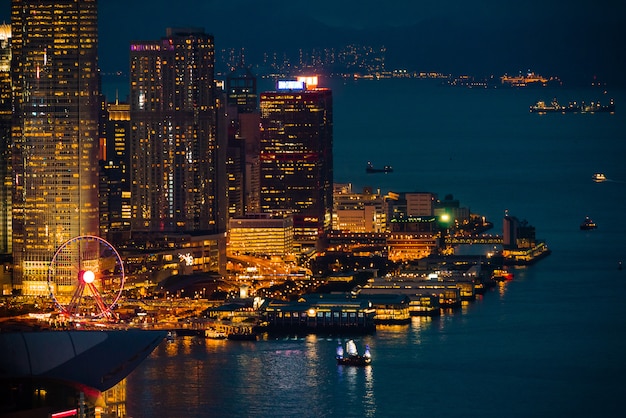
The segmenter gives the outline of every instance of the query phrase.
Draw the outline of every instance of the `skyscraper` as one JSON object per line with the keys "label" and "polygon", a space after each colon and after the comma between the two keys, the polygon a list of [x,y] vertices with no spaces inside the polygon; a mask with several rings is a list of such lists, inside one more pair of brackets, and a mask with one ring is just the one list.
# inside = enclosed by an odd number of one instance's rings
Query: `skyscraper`
{"label": "skyscraper", "polygon": [[259,159],[260,149],[260,117],[257,100],[256,78],[249,69],[242,64],[226,77],[226,85],[229,127],[228,164],[229,188],[229,215],[234,216],[240,216],[245,213],[259,213],[259,187],[260,163]]}
{"label": "skyscraper", "polygon": [[12,46],[12,74],[14,111],[12,132],[13,146],[13,240],[14,286],[24,294],[47,294],[46,281],[49,263],[56,248],[65,241],[79,235],[98,235],[98,162],[97,158],[99,89],[97,53],[97,0],[13,0],[11,12]]}
{"label": "skyscraper", "polygon": [[12,106],[11,75],[10,71],[11,57],[10,39],[11,35],[10,25],[4,24],[0,26],[0,254],[10,254],[12,250],[11,233],[12,172],[11,171],[11,136]]}
{"label": "skyscraper", "polygon": [[212,36],[197,28],[168,29],[165,37],[157,41],[135,42],[131,44],[131,85],[130,90],[131,104],[131,176],[132,232],[166,233],[171,232],[216,232],[225,228],[225,221],[221,222],[218,197],[221,188],[218,184],[218,151],[216,135],[216,97],[214,81],[214,42]]}
{"label": "skyscraper", "polygon": [[261,172],[260,181],[261,211],[266,212],[288,212],[294,214],[294,232],[296,241],[303,247],[315,246],[319,238],[331,228],[332,217],[333,157],[332,151],[333,141],[333,122],[332,93],[330,89],[318,88],[313,84],[279,82],[277,91],[262,93],[260,97],[261,121]]}
{"label": "skyscraper", "polygon": [[130,236],[131,207],[130,202],[130,179],[129,164],[130,154],[128,150],[130,143],[130,105],[126,103],[115,102],[106,104],[106,116],[104,121],[101,125],[102,134],[100,148],[100,235],[115,245],[127,240]]}

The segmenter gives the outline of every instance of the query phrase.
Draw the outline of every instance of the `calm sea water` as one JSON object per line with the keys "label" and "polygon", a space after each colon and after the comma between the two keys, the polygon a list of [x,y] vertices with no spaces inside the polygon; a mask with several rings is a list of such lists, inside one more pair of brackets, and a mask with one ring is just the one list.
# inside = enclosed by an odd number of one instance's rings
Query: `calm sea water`
{"label": "calm sea water", "polygon": [[[367,417],[412,416],[433,417],[590,417],[623,415],[626,387],[626,270],[617,269],[619,260],[626,261],[626,91],[547,89],[471,89],[444,87],[428,80],[388,80],[333,85],[335,114],[335,182],[352,182],[357,191],[365,185],[387,191],[431,191],[441,195],[452,194],[465,206],[493,221],[499,234],[504,210],[536,226],[537,236],[546,240],[554,253],[534,266],[516,270],[514,279],[459,310],[436,319],[414,319],[411,325],[380,327],[375,334],[356,341],[360,347],[370,344],[374,358],[372,367],[364,369],[337,367],[333,359],[337,338],[308,336],[251,343],[184,338],[161,346],[130,375],[127,382],[127,410],[130,417]],[[556,96],[562,104],[572,100],[616,100],[617,114],[530,115],[527,108],[538,100],[550,100]],[[393,165],[393,174],[365,175],[367,160],[377,166]],[[585,216],[590,216],[600,225],[596,231],[580,231],[578,227]],[[603,171],[610,180],[603,183],[591,182],[591,174]]]}

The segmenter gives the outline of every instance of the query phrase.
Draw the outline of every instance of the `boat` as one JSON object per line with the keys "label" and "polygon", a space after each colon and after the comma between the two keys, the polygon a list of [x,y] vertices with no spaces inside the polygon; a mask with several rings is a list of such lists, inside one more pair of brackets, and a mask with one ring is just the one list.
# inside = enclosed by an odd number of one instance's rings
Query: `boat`
{"label": "boat", "polygon": [[225,331],[219,329],[213,328],[209,328],[205,330],[205,338],[210,339],[225,339],[229,336],[228,335]]}
{"label": "boat", "polygon": [[581,111],[581,106],[575,102],[571,102],[566,106],[560,105],[555,97],[549,105],[544,101],[539,101],[534,105],[530,106],[530,113],[550,113],[554,112],[565,113],[577,112]]}
{"label": "boat", "polygon": [[560,106],[554,99],[549,105],[544,102],[546,101],[539,101],[534,105],[530,106],[530,112],[532,113],[537,112],[535,113],[540,113],[555,112],[559,111],[560,107]]}
{"label": "boat", "polygon": [[605,174],[601,173],[596,173],[592,175],[592,180],[596,182],[602,182],[607,180]]}
{"label": "boat", "polygon": [[514,274],[506,269],[494,269],[493,273],[492,274],[492,279],[496,281],[508,281],[513,279],[514,278]]}
{"label": "boat", "polygon": [[258,334],[254,331],[252,327],[246,327],[238,326],[232,328],[227,334],[227,340],[244,341],[257,341]]}
{"label": "boat", "polygon": [[588,217],[586,217],[584,221],[580,224],[580,230],[592,230],[597,228],[597,224],[591,219]]}
{"label": "boat", "polygon": [[336,359],[338,365],[351,366],[366,366],[371,364],[371,355],[369,345],[366,345],[365,351],[363,355],[359,355],[356,345],[353,340],[349,340],[346,344],[345,354],[341,342],[339,342],[337,349]]}
{"label": "boat", "polygon": [[369,163],[368,161],[366,168],[366,173],[370,174],[375,173],[389,173],[393,172],[393,168],[391,166],[387,165],[382,168],[375,168],[370,161]]}

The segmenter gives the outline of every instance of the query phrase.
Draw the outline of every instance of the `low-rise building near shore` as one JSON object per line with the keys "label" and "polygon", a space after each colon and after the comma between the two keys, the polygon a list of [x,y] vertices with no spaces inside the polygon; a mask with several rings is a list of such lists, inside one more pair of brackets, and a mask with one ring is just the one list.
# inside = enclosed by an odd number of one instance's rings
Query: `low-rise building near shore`
{"label": "low-rise building near shore", "polygon": [[261,328],[270,332],[340,332],[369,333],[375,330],[374,318],[375,310],[367,299],[356,298],[348,294],[311,294],[302,296],[296,301],[286,301],[268,300],[264,302],[260,309],[262,322]]}

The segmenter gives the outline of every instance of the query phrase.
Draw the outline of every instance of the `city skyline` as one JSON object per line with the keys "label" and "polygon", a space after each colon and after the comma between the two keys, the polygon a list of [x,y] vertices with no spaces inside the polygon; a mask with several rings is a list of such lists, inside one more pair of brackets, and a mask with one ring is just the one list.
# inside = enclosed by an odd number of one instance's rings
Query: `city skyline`
{"label": "city skyline", "polygon": [[[196,2],[189,0],[178,1],[174,8],[165,0],[123,2],[119,0],[107,0],[99,3],[99,30],[100,66],[104,72],[124,71],[128,69],[127,53],[130,42],[158,38],[167,27],[202,27],[215,38],[216,51],[226,48],[245,49],[251,60],[258,60],[262,53],[276,51],[297,52],[297,48],[325,48],[360,42],[378,47],[386,46],[388,66],[414,70],[450,73],[468,73],[478,76],[533,70],[538,73],[562,76],[565,81],[586,82],[595,77],[601,80],[623,85],[622,75],[626,69],[626,60],[620,52],[620,40],[626,37],[626,3],[611,1],[591,3],[579,1],[571,2],[556,0],[546,2],[532,1],[523,4],[483,1],[470,7],[465,3],[457,0],[434,4],[423,2],[396,1],[383,7],[373,2],[360,2],[358,9],[347,2],[331,3],[326,1],[318,2],[313,6],[278,0],[267,3],[246,2]],[[0,18],[9,21],[9,0],[0,0]]]}

